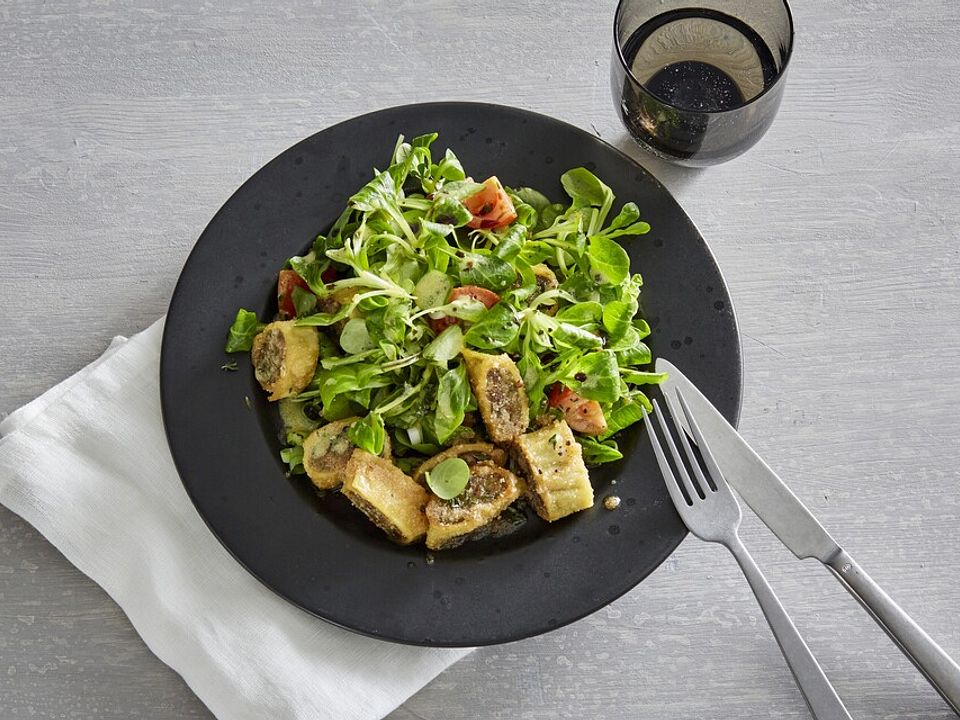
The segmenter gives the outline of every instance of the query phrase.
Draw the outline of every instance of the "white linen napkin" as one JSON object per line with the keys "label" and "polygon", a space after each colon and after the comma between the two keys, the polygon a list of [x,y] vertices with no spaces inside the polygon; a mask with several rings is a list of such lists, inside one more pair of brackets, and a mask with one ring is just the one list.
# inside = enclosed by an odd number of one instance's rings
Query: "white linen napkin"
{"label": "white linen napkin", "polygon": [[196,512],[178,478],[163,431],[159,397],[159,357],[163,320],[128,340],[118,337],[98,360],[0,422],[0,502],[32,524],[74,564],[106,590],[127,615],[149,648],[180,675],[219,720],[370,720],[383,717],[469,650],[424,649],[393,644],[356,635],[321,621],[287,603],[253,578],[223,549]]}

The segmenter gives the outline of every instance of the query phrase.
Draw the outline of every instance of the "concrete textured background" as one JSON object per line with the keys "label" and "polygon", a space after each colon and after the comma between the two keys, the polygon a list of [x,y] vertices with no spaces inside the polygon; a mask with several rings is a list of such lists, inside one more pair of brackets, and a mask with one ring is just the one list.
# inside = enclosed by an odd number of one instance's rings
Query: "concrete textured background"
{"label": "concrete textured background", "polygon": [[[2,0],[0,9],[0,412],[9,412],[96,357],[114,334],[134,334],[163,313],[184,258],[209,218],[236,187],[263,163],[302,137],[349,116],[392,105],[442,99],[495,101],[533,109],[590,129],[640,160],[674,192],[712,245],[735,298],[745,348],[744,434],[881,584],[954,656],[960,655],[959,423],[960,383],[960,198],[960,5],[950,0],[798,0],[794,8],[799,34],[783,106],[771,131],[750,153],[724,166],[696,172],[662,166],[635,149],[616,120],[607,81],[614,2],[308,2],[260,3]],[[807,712],[746,583],[725,550],[690,539],[639,588],[586,620],[542,637],[476,652],[447,671],[390,716],[391,720],[622,718],[804,718]],[[141,718],[188,720],[211,717],[182,681],[147,650],[113,602],[22,520],[0,508],[0,714],[4,718]],[[820,567],[797,561],[753,518],[743,533],[855,717],[946,719],[952,714],[884,635]]]}

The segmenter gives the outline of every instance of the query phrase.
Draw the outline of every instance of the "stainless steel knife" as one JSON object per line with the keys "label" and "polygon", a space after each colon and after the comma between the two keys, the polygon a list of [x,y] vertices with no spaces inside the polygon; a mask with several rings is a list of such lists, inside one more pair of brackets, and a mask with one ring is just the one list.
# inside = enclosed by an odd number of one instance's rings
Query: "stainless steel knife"
{"label": "stainless steel knife", "polygon": [[[800,559],[815,558],[828,567],[921,672],[956,713],[960,716],[960,666],[897,604],[881,588],[831,536],[808,509],[766,463],[752,449],[712,404],[680,370],[666,360],[657,359],[656,371],[669,373],[663,385],[664,391],[679,388],[711,449],[726,480],[779,539]],[[693,440],[691,430],[686,426],[688,436]]]}

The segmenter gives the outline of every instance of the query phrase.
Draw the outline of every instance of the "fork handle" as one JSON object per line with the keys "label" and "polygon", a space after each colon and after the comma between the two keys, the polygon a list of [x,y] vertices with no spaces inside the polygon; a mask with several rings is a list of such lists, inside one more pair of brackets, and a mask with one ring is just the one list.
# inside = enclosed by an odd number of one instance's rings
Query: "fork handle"
{"label": "fork handle", "polygon": [[758,566],[737,535],[727,546],[738,562],[752,589],[777,641],[783,655],[810,710],[812,716],[817,720],[852,720],[850,715],[830,682]]}
{"label": "fork handle", "polygon": [[856,562],[851,556],[841,549],[826,564],[846,588],[868,612],[940,694],[955,712],[960,716],[960,666],[895,602],[883,590]]}

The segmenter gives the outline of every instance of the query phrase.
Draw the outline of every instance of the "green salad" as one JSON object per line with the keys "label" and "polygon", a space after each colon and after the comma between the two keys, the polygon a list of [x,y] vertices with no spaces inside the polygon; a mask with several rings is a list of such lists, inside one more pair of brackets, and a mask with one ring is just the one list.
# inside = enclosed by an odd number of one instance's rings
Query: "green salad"
{"label": "green salad", "polygon": [[[568,199],[557,203],[531,187],[503,187],[497,177],[474,181],[451,150],[434,153],[435,133],[397,142],[388,166],[357,191],[327,233],[316,237],[308,254],[291,257],[279,272],[277,314],[271,320],[241,308],[229,332],[226,352],[250,352],[258,382],[280,406],[285,445],[281,455],[292,473],[306,473],[320,489],[342,489],[358,507],[398,542],[411,542],[426,535],[429,547],[446,547],[476,533],[480,525],[449,537],[443,534],[466,517],[485,526],[523,497],[548,521],[567,507],[552,505],[549,496],[571,488],[535,488],[554,469],[557,483],[579,475],[566,464],[593,465],[621,459],[615,434],[638,421],[649,402],[642,388],[664,378],[648,370],[652,355],[644,340],[651,330],[638,311],[642,282],[620,242],[635,242],[650,229],[632,201],[615,208],[613,191],[585,167],[570,169],[559,177]],[[567,444],[561,459],[544,457],[535,434],[545,432],[546,445]],[[441,533],[430,543],[433,519],[446,513]],[[581,496],[572,511],[588,506]]]}

